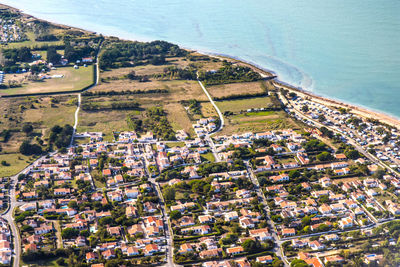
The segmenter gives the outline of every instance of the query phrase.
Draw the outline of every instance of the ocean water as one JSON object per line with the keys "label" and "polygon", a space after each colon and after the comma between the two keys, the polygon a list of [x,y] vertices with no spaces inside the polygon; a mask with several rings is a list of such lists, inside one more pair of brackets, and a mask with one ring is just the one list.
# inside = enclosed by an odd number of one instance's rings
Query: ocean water
{"label": "ocean water", "polygon": [[307,0],[172,0],[0,0],[1,3],[11,5],[40,18],[127,39],[148,40],[160,39],[176,43],[184,47],[232,56],[248,61],[275,72],[281,80],[323,96],[334,98],[400,117],[400,0],[377,0],[329,0],[325,1]]}

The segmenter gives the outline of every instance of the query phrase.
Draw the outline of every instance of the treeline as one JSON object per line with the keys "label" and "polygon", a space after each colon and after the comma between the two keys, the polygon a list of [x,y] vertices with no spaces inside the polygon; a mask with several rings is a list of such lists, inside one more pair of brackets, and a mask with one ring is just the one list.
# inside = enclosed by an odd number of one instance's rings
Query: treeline
{"label": "treeline", "polygon": [[197,70],[194,68],[188,67],[190,68],[181,69],[183,68],[178,68],[175,66],[165,67],[163,73],[155,74],[154,77],[156,78],[160,78],[164,79],[167,78],[173,80],[173,79],[184,80],[196,80],[197,78]]}
{"label": "treeline", "polygon": [[148,131],[152,131],[155,136],[160,139],[167,140],[176,140],[175,133],[171,125],[167,119],[167,115],[165,111],[164,111],[162,107],[153,107],[148,109],[147,108],[145,115],[145,119],[140,119],[132,115],[127,115],[127,123],[129,127],[137,132],[141,132],[143,133]]}
{"label": "treeline", "polygon": [[100,103],[95,103],[89,102],[91,103],[85,103],[81,105],[82,110],[87,111],[93,111],[112,110],[135,110],[139,109],[140,105],[140,104],[136,102],[131,101],[129,102],[117,102],[105,105],[99,104]]}
{"label": "treeline", "polygon": [[65,41],[64,57],[70,61],[70,62],[74,62],[88,56],[95,56],[95,49],[87,44],[83,46],[72,46],[70,42],[69,41]]}
{"label": "treeline", "polygon": [[6,65],[12,65],[16,63],[17,62],[29,62],[32,60],[32,56],[31,49],[27,47],[20,47],[22,48],[3,49],[2,52],[3,56],[7,59]]}
{"label": "treeline", "polygon": [[261,92],[259,93],[240,94],[235,94],[227,96],[221,97],[214,97],[215,102],[216,101],[233,100],[243,99],[250,98],[263,97],[268,96],[268,93],[264,92]]}
{"label": "treeline", "polygon": [[147,63],[157,65],[165,63],[165,57],[185,56],[187,52],[176,45],[164,41],[142,42],[133,42],[129,41],[125,42],[121,41],[117,43],[113,43],[107,47],[100,57],[99,64],[101,69],[116,68],[124,66],[131,66],[137,64],[143,60],[147,60]]}
{"label": "treeline", "polygon": [[59,40],[58,37],[53,34],[42,34],[44,35],[40,35],[35,38],[35,41],[42,41],[40,42],[49,41],[57,41]]}
{"label": "treeline", "polygon": [[138,89],[140,90],[131,90],[113,91],[115,90],[107,91],[87,91],[83,93],[82,92],[82,96],[107,96],[122,95],[126,95],[145,94],[155,94],[168,93],[170,92],[166,89],[158,89],[142,90]]}
{"label": "treeline", "polygon": [[230,62],[224,61],[223,65],[220,69],[216,71],[200,72],[199,75],[199,79],[203,81],[207,85],[214,85],[230,83],[245,82],[250,82],[259,80],[262,78],[260,74],[254,71],[250,67],[238,66],[234,65]]}

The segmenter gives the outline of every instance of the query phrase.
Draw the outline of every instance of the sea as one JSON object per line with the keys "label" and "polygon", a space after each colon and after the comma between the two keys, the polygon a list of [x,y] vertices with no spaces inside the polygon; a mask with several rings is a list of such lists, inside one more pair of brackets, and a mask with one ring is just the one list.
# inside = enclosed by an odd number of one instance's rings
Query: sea
{"label": "sea", "polygon": [[323,96],[369,108],[400,118],[400,0],[323,0],[128,0],[0,0],[0,2],[20,9],[27,13],[42,19],[95,31],[102,34],[143,41],[160,40],[170,41],[186,48],[198,50],[202,52],[226,55],[246,61],[276,73],[281,81]]}

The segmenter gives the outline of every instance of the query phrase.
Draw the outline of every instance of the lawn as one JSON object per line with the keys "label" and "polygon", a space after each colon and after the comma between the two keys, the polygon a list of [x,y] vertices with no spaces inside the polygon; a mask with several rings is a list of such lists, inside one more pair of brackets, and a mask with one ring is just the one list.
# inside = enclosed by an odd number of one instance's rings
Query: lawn
{"label": "lawn", "polygon": [[66,67],[60,67],[55,70],[51,70],[47,75],[63,75],[63,78],[56,78],[46,79],[42,81],[28,81],[26,77],[28,74],[24,73],[18,74],[5,74],[5,84],[7,84],[9,80],[13,80],[22,81],[22,87],[13,88],[1,90],[0,94],[6,95],[21,94],[44,93],[50,92],[71,91],[79,90],[92,84],[93,84],[94,75],[93,74],[94,70],[93,66],[83,67],[78,68],[80,69],[75,69],[71,66]]}
{"label": "lawn", "polygon": [[186,111],[183,106],[179,103],[170,103],[166,105],[165,104],[164,108],[167,113],[167,118],[169,122],[170,122],[172,126],[174,131],[181,130],[183,129],[186,132],[192,135],[194,134],[194,131],[192,125],[193,123],[189,118]]}
{"label": "lawn", "polygon": [[215,158],[212,152],[207,152],[209,153],[201,154],[201,157],[204,162],[205,161],[215,162]]}
{"label": "lawn", "polygon": [[261,108],[266,108],[272,105],[271,99],[268,97],[259,97],[255,98],[251,98],[235,100],[220,101],[216,101],[217,106],[219,107],[222,113],[228,111],[236,113],[237,112],[246,111],[249,109],[256,108],[260,109]]}
{"label": "lawn", "polygon": [[0,165],[0,177],[2,177],[11,176],[16,174],[22,170],[32,162],[34,161],[30,159],[30,158],[17,153],[12,153],[14,154],[0,154],[0,162],[5,161],[10,165],[6,166]]}
{"label": "lawn", "polygon": [[226,97],[231,95],[250,94],[260,93],[264,92],[264,89],[262,83],[264,83],[264,81],[258,81],[256,82],[234,83],[228,84],[216,85],[207,87],[207,89],[212,96],[215,97],[221,98],[222,97]]}

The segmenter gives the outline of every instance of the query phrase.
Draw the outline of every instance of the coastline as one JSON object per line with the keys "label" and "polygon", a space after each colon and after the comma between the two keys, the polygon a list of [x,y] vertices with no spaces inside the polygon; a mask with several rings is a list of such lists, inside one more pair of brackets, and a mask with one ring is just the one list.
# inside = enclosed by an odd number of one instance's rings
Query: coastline
{"label": "coastline", "polygon": [[[322,96],[310,91],[305,90],[302,88],[296,87],[284,81],[279,80],[279,76],[272,70],[267,69],[253,62],[249,62],[234,56],[219,53],[205,52],[198,49],[193,49],[182,46],[182,48],[213,57],[222,58],[233,60],[249,66],[253,68],[265,77],[271,77],[273,80],[273,85],[280,88],[283,88],[296,93],[304,98],[307,97],[311,98],[316,102],[330,106],[342,107],[347,109],[351,109],[351,112],[361,117],[377,119],[382,122],[394,127],[400,130],[400,118],[395,116],[378,110],[374,110],[368,107],[362,106],[360,104],[350,103],[340,99],[335,99],[331,97]],[[56,26],[70,29],[74,29],[95,34],[102,34],[102,33],[78,27],[62,24],[49,20],[42,19],[26,13],[22,10],[5,4],[0,3],[0,7],[7,8],[20,13],[28,18],[36,19],[40,21],[50,22]],[[143,41],[147,42],[149,40],[123,38],[117,37],[122,40],[133,41]]]}

